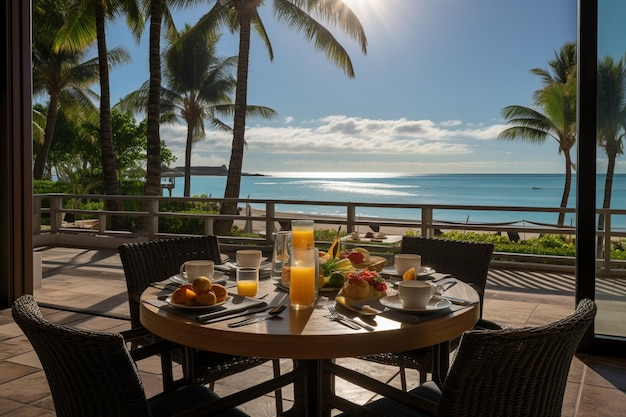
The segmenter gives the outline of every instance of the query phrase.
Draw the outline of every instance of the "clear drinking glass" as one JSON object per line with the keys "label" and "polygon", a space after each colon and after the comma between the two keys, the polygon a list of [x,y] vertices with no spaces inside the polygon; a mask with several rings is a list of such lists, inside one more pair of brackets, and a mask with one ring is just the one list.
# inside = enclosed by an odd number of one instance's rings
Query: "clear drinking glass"
{"label": "clear drinking glass", "polygon": [[281,231],[273,233],[274,239],[274,243],[272,261],[272,268],[271,273],[272,278],[281,279],[281,284],[287,288],[289,285],[289,265],[291,242],[291,231]]}

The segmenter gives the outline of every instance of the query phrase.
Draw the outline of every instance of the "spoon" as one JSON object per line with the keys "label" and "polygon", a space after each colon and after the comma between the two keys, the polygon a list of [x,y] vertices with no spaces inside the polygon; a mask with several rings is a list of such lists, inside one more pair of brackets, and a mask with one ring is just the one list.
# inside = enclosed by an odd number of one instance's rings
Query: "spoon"
{"label": "spoon", "polygon": [[274,307],[267,311],[246,319],[236,322],[228,324],[228,327],[238,327],[253,323],[262,321],[270,319],[277,316],[285,310],[286,306],[285,304]]}

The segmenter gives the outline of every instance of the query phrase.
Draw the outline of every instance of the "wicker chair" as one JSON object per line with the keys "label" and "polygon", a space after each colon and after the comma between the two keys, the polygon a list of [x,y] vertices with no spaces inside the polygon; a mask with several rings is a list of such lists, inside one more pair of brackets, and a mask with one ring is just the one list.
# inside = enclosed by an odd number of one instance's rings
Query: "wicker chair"
{"label": "wicker chair", "polygon": [[468,416],[476,417],[491,416],[524,417],[531,416],[560,417],[569,369],[579,343],[596,315],[597,307],[593,300],[585,299],[580,302],[572,315],[551,324],[529,328],[493,330],[471,330],[463,335],[453,363],[443,385],[439,388],[432,380],[410,391],[416,397],[414,407],[404,406],[388,398],[373,402],[365,407],[378,415],[399,417],[408,416],[416,417],[425,416],[451,417]]}
{"label": "wicker chair", "polygon": [[[404,236],[401,245],[400,253],[413,253],[421,255],[422,265],[430,266],[439,272],[448,273],[456,278],[471,285],[478,292],[480,299],[480,319],[475,328],[490,329],[501,329],[499,325],[490,321],[482,319],[482,309],[488,271],[494,244],[488,243],[450,240],[446,239],[414,237]],[[420,375],[420,383],[426,382],[427,373],[432,371],[432,349],[421,349],[398,353],[385,353],[361,357],[361,359],[392,366],[398,366],[400,370],[401,384],[403,390],[407,389],[405,368],[418,370]],[[458,340],[452,342],[452,349],[458,345]]]}
{"label": "wicker chair", "polygon": [[32,295],[25,295],[17,299],[12,308],[13,318],[30,341],[43,367],[51,392],[57,416],[118,416],[122,417],[131,416],[175,416],[200,406],[205,415],[234,416],[247,416],[234,408],[215,415],[210,404],[220,397],[203,385],[189,385],[147,399],[135,361],[142,358],[140,348],[131,353],[127,349],[123,335],[118,333],[107,333],[84,330],[50,322],[45,319]]}
{"label": "wicker chair", "polygon": [[[142,328],[139,316],[140,298],[142,293],[151,283],[164,280],[179,273],[181,264],[187,260],[202,259],[211,259],[217,264],[222,263],[217,236],[212,235],[153,240],[145,242],[123,244],[118,249],[125,275],[127,286],[132,328]],[[212,389],[215,381],[252,368],[270,360],[265,358],[237,356],[211,352],[188,349],[194,356],[192,374],[185,376],[200,384],[209,384]],[[278,412],[282,412],[282,394],[279,389],[276,393],[276,404]],[[280,363],[276,358],[273,363],[275,377],[280,376]],[[176,362],[182,362],[182,356],[173,351],[173,357]]]}

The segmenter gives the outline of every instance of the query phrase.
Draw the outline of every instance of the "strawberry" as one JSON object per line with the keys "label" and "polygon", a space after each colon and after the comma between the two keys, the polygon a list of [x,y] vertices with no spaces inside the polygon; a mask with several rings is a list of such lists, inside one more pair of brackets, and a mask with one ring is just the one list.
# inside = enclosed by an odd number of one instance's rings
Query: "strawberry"
{"label": "strawberry", "polygon": [[357,265],[363,262],[365,257],[363,254],[358,252],[353,251],[347,254],[347,258],[350,260],[353,265]]}

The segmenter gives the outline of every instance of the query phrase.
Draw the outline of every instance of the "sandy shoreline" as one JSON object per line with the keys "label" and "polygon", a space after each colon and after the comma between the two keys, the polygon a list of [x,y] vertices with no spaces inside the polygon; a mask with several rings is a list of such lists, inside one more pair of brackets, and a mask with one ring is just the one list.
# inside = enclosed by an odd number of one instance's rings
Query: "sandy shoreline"
{"label": "sandy shoreline", "polygon": [[[282,213],[276,212],[276,217],[288,219],[311,219],[315,220],[315,230],[326,229],[336,230],[339,225],[331,223],[324,223],[325,220],[346,221],[345,217],[303,214],[295,213]],[[388,235],[404,235],[410,230],[419,235],[421,230],[417,225],[413,228],[407,227],[380,226],[379,230],[375,230],[370,227],[363,225],[359,225],[357,230],[361,233],[374,232],[378,231]],[[237,220],[233,223],[241,229],[254,233],[265,234],[265,221],[255,221]],[[523,231],[518,233],[522,241],[534,237],[538,237],[540,233]],[[250,215],[254,217],[265,217],[265,211],[257,209],[251,208],[249,210]],[[359,217],[359,221],[370,220],[373,225],[384,220],[379,218],[369,218]],[[280,224],[275,221],[275,231],[281,230]],[[441,228],[442,232],[452,231],[452,229]],[[241,213],[245,216],[245,208]],[[470,230],[465,231],[470,233]],[[481,233],[487,233],[483,231]]]}

